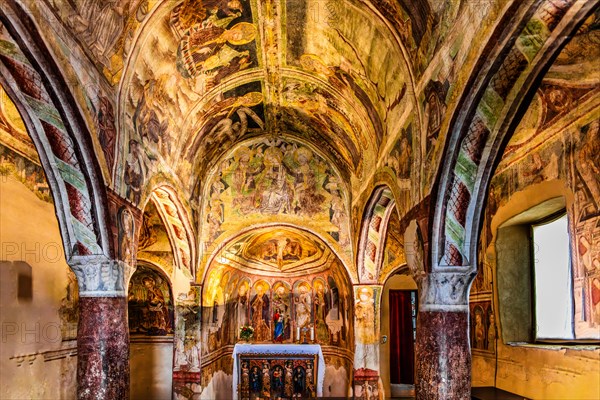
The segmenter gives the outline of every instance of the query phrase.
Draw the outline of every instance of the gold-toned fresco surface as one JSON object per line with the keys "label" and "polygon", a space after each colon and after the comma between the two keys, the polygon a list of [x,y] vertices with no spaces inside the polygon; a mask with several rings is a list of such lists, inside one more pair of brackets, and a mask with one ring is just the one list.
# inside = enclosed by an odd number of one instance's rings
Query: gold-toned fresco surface
{"label": "gold-toned fresco surface", "polygon": [[[199,177],[215,166],[225,149],[248,137],[265,133],[277,138],[281,132],[296,136],[330,152],[334,163],[344,178],[359,177],[373,165],[380,147],[386,141],[389,127],[395,125],[402,114],[399,110],[408,104],[408,71],[399,45],[389,30],[379,22],[370,20],[364,5],[350,4],[352,10],[337,14],[332,11],[336,6],[333,1],[319,2],[248,1],[236,2],[212,1],[184,1],[151,17],[147,25],[155,27],[141,35],[143,48],[152,48],[151,52],[141,51],[132,57],[120,97],[126,104],[120,116],[121,128],[125,134],[120,140],[117,175],[123,177],[118,189],[135,203],[140,200],[131,194],[131,186],[137,187],[159,172],[176,173],[181,180],[196,185]],[[374,43],[389,49],[382,61],[371,56]],[[322,33],[325,40],[319,40],[315,32]],[[356,26],[365,27],[359,33]]]}
{"label": "gold-toned fresco surface", "polygon": [[16,107],[2,87],[0,85],[0,176],[11,176],[20,181],[39,198],[44,201],[52,202],[51,192],[49,187],[36,150],[32,141],[25,128],[24,123]]}
{"label": "gold-toned fresco surface", "polygon": [[139,241],[137,258],[151,262],[159,265],[170,275],[172,274],[175,261],[172,248],[170,244],[168,234],[163,222],[155,205],[151,200],[144,211],[142,222],[139,233]]}
{"label": "gold-toned fresco surface", "polygon": [[312,149],[295,141],[286,141],[279,139],[257,141],[237,148],[230,157],[223,160],[220,165],[220,169],[210,182],[209,190],[204,197],[206,203],[203,242],[210,245],[221,233],[230,231],[237,232],[250,224],[258,222],[269,222],[275,220],[305,224],[319,232],[326,232],[343,247],[349,244],[350,236],[346,202],[341,178],[328,166],[327,162]]}
{"label": "gold-toned fresco surface", "polygon": [[351,349],[350,345],[352,341],[350,304],[352,300],[348,283],[340,266],[334,263],[328,271],[296,278],[278,278],[267,276],[261,277],[229,267],[218,265],[212,268],[206,281],[208,285],[203,294],[203,339],[208,344],[202,351],[208,354],[228,345],[232,345],[240,340],[240,327],[251,326],[254,330],[250,343],[317,343]]}
{"label": "gold-toned fresco surface", "polygon": [[[561,52],[544,77],[531,103],[505,150],[503,158],[492,180],[479,248],[478,272],[471,289],[472,298],[479,300],[491,298],[494,272],[497,266],[494,245],[495,234],[492,230],[492,219],[498,210],[504,206],[516,195],[531,186],[545,182],[560,180],[574,197],[574,201],[567,211],[569,217],[573,268],[573,284],[575,316],[575,338],[597,337],[600,324],[599,290],[600,256],[597,246],[593,246],[593,238],[599,234],[600,209],[599,205],[600,192],[599,167],[596,154],[600,153],[600,122],[598,113],[600,73],[595,68],[589,68],[588,63],[593,62],[597,63],[600,56],[595,45],[598,41],[599,34],[598,13],[593,13]],[[581,57],[581,52],[588,48],[587,57]],[[489,350],[489,343],[483,347]]]}
{"label": "gold-toned fresco surface", "polygon": [[145,265],[139,265],[130,280],[128,296],[128,305],[129,329],[131,334],[140,334],[152,336],[162,336],[174,333],[173,301],[168,280],[164,275]]}

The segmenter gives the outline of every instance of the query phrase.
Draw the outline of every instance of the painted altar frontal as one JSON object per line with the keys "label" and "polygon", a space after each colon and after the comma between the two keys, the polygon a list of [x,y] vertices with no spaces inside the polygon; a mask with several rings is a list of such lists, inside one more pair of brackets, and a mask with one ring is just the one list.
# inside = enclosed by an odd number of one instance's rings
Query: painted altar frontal
{"label": "painted altar frontal", "polygon": [[234,360],[233,375],[233,399],[245,400],[261,398],[277,399],[322,397],[323,391],[325,364],[320,344],[247,344],[237,343],[234,348],[232,355]]}

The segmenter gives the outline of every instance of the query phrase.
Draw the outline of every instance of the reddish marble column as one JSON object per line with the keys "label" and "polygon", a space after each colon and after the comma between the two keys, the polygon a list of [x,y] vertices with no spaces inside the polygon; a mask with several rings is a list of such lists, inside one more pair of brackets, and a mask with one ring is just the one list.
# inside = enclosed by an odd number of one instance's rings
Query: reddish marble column
{"label": "reddish marble column", "polygon": [[70,261],[70,266],[78,278],[79,294],[78,354],[77,374],[78,388],[78,400],[128,399],[129,395],[129,338],[126,288],[134,268],[121,261],[109,259],[103,256],[74,256]]}
{"label": "reddish marble column", "polygon": [[471,399],[471,358],[467,331],[468,327],[468,313],[461,311],[422,311],[418,312],[416,347],[416,399]]}
{"label": "reddish marble column", "polygon": [[78,331],[78,365],[77,369],[78,399],[127,399],[129,395],[129,336],[127,318],[127,301],[125,297],[81,297],[79,301],[80,313]]}
{"label": "reddish marble column", "polygon": [[468,332],[468,295],[471,282],[475,274],[466,267],[464,271],[454,272],[438,271],[420,275],[417,281],[419,288],[419,311],[417,321],[417,328],[415,352],[415,386],[417,399],[454,399],[471,399],[471,359]]}

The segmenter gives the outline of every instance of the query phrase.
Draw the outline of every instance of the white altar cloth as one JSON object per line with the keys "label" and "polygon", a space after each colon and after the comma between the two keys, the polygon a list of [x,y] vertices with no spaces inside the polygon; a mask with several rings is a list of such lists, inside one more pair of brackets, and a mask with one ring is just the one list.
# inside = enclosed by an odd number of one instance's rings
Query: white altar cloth
{"label": "white altar cloth", "polygon": [[233,399],[238,399],[238,384],[239,380],[238,375],[239,362],[238,357],[239,354],[262,354],[267,355],[272,354],[283,355],[287,354],[294,355],[301,354],[318,355],[317,376],[317,396],[322,397],[325,369],[325,364],[320,345],[308,344],[245,344],[239,343],[235,345],[232,355],[234,359],[233,372]]}

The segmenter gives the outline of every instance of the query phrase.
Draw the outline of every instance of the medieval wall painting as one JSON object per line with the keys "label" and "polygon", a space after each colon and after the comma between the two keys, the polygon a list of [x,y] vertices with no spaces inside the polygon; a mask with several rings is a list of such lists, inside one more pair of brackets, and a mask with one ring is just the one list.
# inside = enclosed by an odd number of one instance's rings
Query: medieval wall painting
{"label": "medieval wall painting", "polygon": [[22,183],[40,199],[47,202],[52,202],[50,190],[36,150],[32,141],[26,130],[24,123],[16,107],[2,87],[0,85],[0,176],[5,177],[10,175]]}
{"label": "medieval wall painting", "polygon": [[226,267],[217,267],[208,274],[206,290],[203,295],[203,337],[206,344],[203,348],[203,353],[208,354],[226,345],[233,345],[240,340],[240,327],[251,326],[254,331],[249,341],[253,343],[316,343],[349,348],[351,337],[349,329],[351,315],[346,307],[350,301],[348,285],[342,277],[332,272],[308,275],[307,279],[293,278],[257,278],[252,274]]}
{"label": "medieval wall painting", "polygon": [[192,286],[187,294],[185,293],[180,294],[175,301],[175,317],[173,379],[173,390],[175,394],[181,398],[190,399],[201,391],[200,383],[201,359],[201,353],[200,349],[202,345],[200,334],[201,321],[200,314],[201,311],[200,302],[201,295],[199,286]]}
{"label": "medieval wall painting", "polygon": [[[600,214],[598,206],[600,175],[591,173],[600,169],[597,160],[600,122],[597,118],[579,126],[572,126],[561,131],[530,129],[526,132],[520,131],[507,147],[505,157],[493,178],[481,238],[478,273],[472,287],[472,295],[491,293],[493,271],[496,267],[492,241],[493,237],[490,226],[492,218],[499,208],[503,207],[513,195],[532,185],[555,180],[560,180],[566,183],[568,190],[574,194],[574,201],[567,211],[571,236],[571,252],[572,250],[575,338],[597,338],[600,321],[598,317],[598,279],[600,268],[600,251],[591,244],[600,233]],[[545,119],[539,118],[540,124]]]}
{"label": "medieval wall painting", "polygon": [[[202,384],[206,385],[219,379],[220,374],[232,374],[231,366],[226,361],[231,359],[230,352],[238,342],[298,344],[303,343],[316,343],[321,345],[339,375],[344,371],[347,382],[350,368],[340,369],[351,357],[354,340],[353,336],[352,290],[344,268],[339,260],[332,258],[331,252],[315,239],[310,239],[292,230],[266,228],[261,231],[239,236],[241,241],[234,241],[222,250],[221,255],[214,259],[207,273],[202,298],[202,327],[200,331],[202,345]],[[316,374],[315,367],[276,357],[245,365],[247,375],[241,383],[249,396],[292,392],[309,397],[314,390],[311,374]],[[241,328],[246,326],[253,328],[253,335],[246,340],[240,335]],[[295,387],[293,378],[289,383],[285,374],[291,366],[291,377],[297,377]]]}
{"label": "medieval wall painting", "polygon": [[171,276],[175,262],[173,251],[171,246],[166,228],[162,221],[157,208],[153,201],[149,201],[143,213],[142,221],[138,238],[138,251],[137,258],[151,262],[161,266]]}
{"label": "medieval wall painting", "polygon": [[257,221],[278,217],[288,218],[291,222],[301,218],[304,223],[308,223],[322,232],[327,232],[344,247],[348,248],[350,238],[349,223],[345,205],[346,201],[340,179],[323,158],[310,148],[297,142],[278,139],[260,141],[239,147],[232,155],[221,163],[220,170],[210,183],[206,199],[205,219],[203,239],[206,244],[210,244],[224,231],[235,230],[248,224],[252,219]]}
{"label": "medieval wall painting", "polygon": [[173,308],[173,301],[168,279],[164,275],[149,267],[144,265],[139,265],[133,275],[130,282],[128,298],[129,316],[129,328],[131,334],[141,334],[153,336],[162,336],[174,333]]}
{"label": "medieval wall painting", "polygon": [[[189,136],[180,134],[181,128],[187,126],[186,118],[192,114],[200,114],[193,120],[206,125],[188,127],[190,131],[214,137],[203,144],[209,152],[229,143],[223,141],[242,136],[248,128],[263,127],[263,118],[255,108],[262,100],[260,84],[252,90],[241,90],[227,94],[219,86],[223,80],[241,71],[258,66],[256,51],[257,29],[253,22],[250,2],[196,1],[181,1],[152,32],[146,42],[153,50],[136,56],[134,72],[126,77],[130,81],[127,88],[126,124],[124,128],[127,132],[119,158],[123,163],[117,174],[123,177],[123,186],[119,189],[135,203],[140,199],[131,195],[131,187],[136,185],[136,178],[143,182],[159,171],[167,169],[179,155],[179,151],[173,151],[181,146],[198,150],[199,143],[185,143]],[[218,114],[207,121],[200,110],[212,108],[218,106]],[[191,173],[188,159],[188,167],[180,171],[182,180],[188,182]],[[127,177],[129,169],[133,169],[137,176],[133,180]],[[209,102],[196,110],[195,106],[201,101]],[[209,159],[209,156],[200,156],[196,159]]]}
{"label": "medieval wall painting", "polygon": [[478,351],[483,351],[494,352],[496,343],[496,329],[494,312],[493,312],[491,300],[487,300],[483,301],[470,301],[469,305],[470,315],[470,333],[471,349]]}

